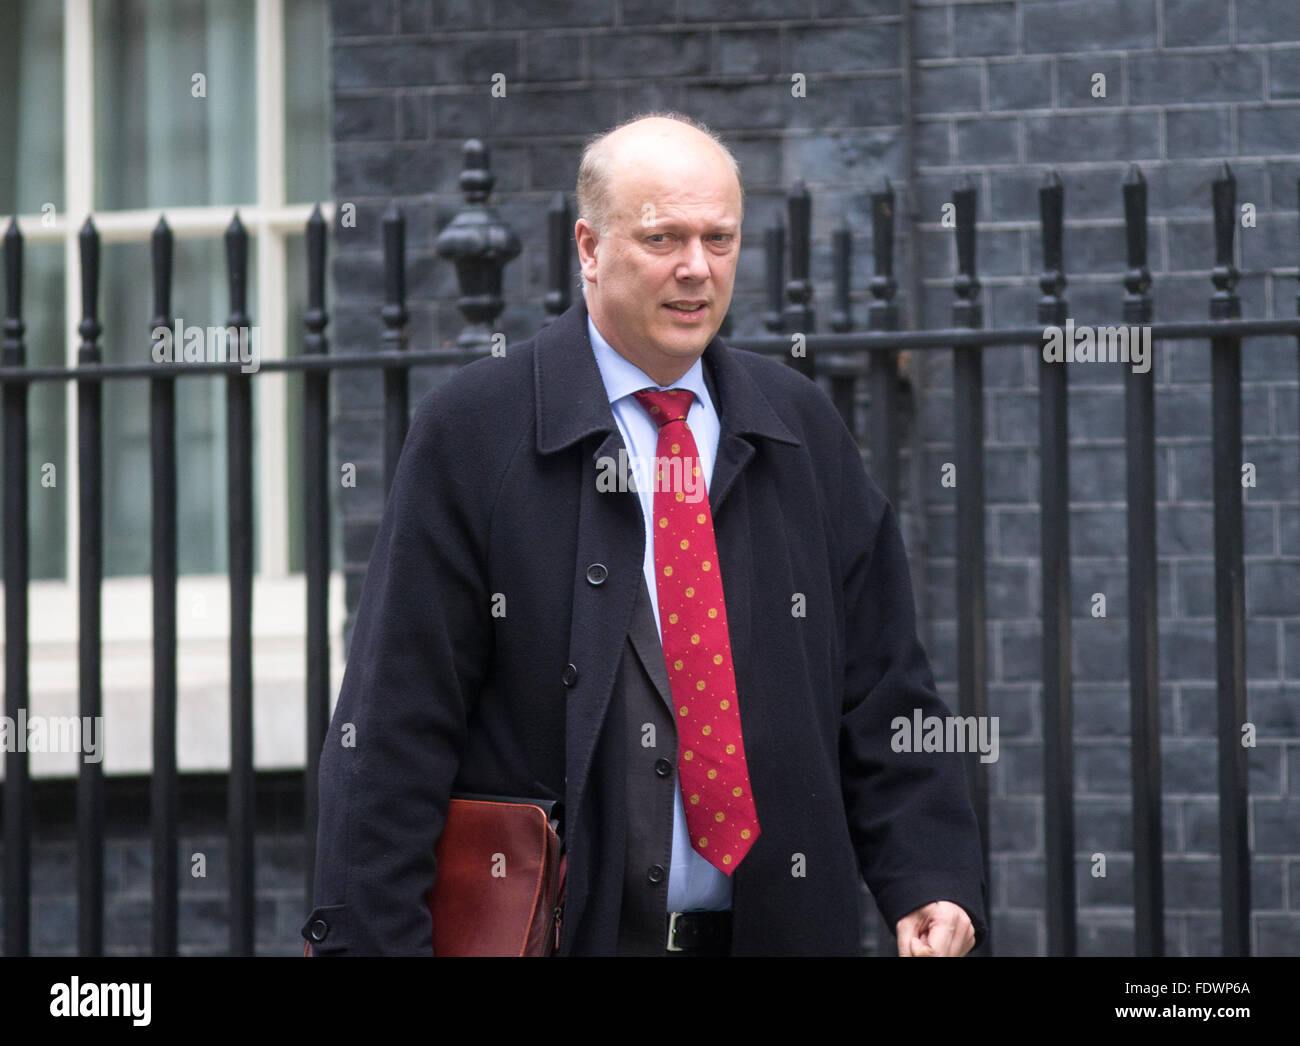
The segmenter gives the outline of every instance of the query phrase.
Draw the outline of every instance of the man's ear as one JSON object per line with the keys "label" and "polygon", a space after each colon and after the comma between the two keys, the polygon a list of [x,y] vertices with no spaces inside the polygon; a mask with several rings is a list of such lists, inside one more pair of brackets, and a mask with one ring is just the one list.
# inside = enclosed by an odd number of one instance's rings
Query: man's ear
{"label": "man's ear", "polygon": [[[598,237],[594,228],[584,219],[579,218],[575,223],[574,234],[578,250],[580,265],[584,277],[595,277],[595,251],[598,244]],[[587,273],[590,266],[591,272]]]}

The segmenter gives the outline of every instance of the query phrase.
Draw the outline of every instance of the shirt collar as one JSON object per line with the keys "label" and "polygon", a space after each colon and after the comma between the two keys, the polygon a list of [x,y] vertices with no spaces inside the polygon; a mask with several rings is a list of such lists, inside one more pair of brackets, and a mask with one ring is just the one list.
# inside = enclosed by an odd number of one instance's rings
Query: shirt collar
{"label": "shirt collar", "polygon": [[601,334],[589,314],[586,318],[590,340],[598,368],[611,405],[620,399],[643,389],[681,388],[693,392],[696,402],[703,404],[713,404],[705,383],[702,361],[698,357],[687,372],[669,386],[660,386],[639,368],[616,351]]}

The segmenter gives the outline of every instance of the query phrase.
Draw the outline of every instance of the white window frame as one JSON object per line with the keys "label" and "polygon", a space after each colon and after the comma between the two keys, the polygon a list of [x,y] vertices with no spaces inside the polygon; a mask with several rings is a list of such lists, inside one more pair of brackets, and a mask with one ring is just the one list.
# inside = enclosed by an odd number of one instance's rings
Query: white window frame
{"label": "white window frame", "polygon": [[[108,211],[95,211],[94,0],[64,0],[63,82],[65,207],[51,222],[39,213],[15,216],[28,243],[63,243],[67,366],[75,367],[80,343],[80,264],[78,234],[86,215],[92,216],[103,242],[148,242],[161,212],[177,238],[218,238],[237,209],[253,240],[257,263],[258,315],[263,359],[282,358],[288,331],[286,237],[302,233],[315,203],[289,204],[285,199],[284,0],[255,0],[256,201],[250,203]],[[253,463],[263,495],[257,534],[260,568],[253,580],[255,765],[260,769],[302,767],[305,763],[305,701],[285,701],[282,688],[295,692],[305,681],[305,576],[288,571],[288,508],[287,421],[286,375],[263,372],[256,375],[257,456]],[[228,681],[228,583],[226,575],[188,575],[178,578],[178,764],[181,770],[221,770],[229,767],[228,699],[213,703],[213,693]],[[151,770],[152,650],[152,594],[149,576],[106,578],[102,587],[104,724],[114,739],[105,745],[103,767],[107,773],[146,773]],[[76,382],[66,382],[67,458],[63,488],[67,500],[66,579],[31,582],[29,591],[30,715],[77,714],[77,651],[76,622],[79,531]],[[335,569],[328,580],[332,702],[336,697],[343,670],[341,631],[345,615],[343,575]],[[29,766],[34,777],[75,775],[76,754],[32,753]],[[320,201],[326,221],[333,219],[334,203]]]}

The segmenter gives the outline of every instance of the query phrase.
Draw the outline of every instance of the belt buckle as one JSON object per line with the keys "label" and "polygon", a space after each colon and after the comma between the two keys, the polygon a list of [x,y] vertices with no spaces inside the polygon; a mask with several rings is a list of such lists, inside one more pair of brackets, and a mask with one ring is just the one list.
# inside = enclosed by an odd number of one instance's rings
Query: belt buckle
{"label": "belt buckle", "polygon": [[674,911],[670,915],[667,944],[667,950],[671,952],[680,952],[684,950],[675,943],[675,935],[678,917],[683,913]]}

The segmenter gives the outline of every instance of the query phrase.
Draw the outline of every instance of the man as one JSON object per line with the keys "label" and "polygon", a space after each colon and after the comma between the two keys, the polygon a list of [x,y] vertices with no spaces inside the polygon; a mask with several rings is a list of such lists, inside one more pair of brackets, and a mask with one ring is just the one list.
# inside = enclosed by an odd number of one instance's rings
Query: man
{"label": "man", "polygon": [[735,160],[702,126],[676,114],[656,114],[623,125],[589,143],[579,171],[577,237],[585,297],[532,340],[464,368],[424,398],[415,413],[367,572],[343,686],[322,756],[315,908],[303,929],[316,954],[431,953],[431,921],[423,900],[437,873],[433,855],[452,791],[563,799],[568,876],[561,954],[858,954],[860,880],[866,880],[904,955],[964,955],[985,936],[981,850],[959,755],[892,751],[891,724],[895,716],[946,715],[917,636],[907,566],[894,511],[864,472],[856,443],[819,387],[780,362],[731,349],[715,335],[732,299],[744,199]]}

